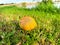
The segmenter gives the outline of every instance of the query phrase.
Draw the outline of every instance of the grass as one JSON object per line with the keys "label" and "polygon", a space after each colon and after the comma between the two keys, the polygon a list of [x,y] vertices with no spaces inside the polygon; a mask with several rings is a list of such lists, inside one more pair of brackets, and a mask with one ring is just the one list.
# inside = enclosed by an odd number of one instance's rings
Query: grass
{"label": "grass", "polygon": [[[17,6],[11,6],[1,7],[0,10],[0,45],[16,45],[20,43],[22,44],[20,45],[34,45],[34,41],[35,42],[36,42],[35,44],[37,45],[36,43],[37,43],[40,45],[60,45],[60,13],[59,9],[56,8],[52,6],[54,8],[50,8],[47,4],[48,8],[42,8],[42,7],[46,6],[45,7],[47,6],[45,4],[41,4],[41,7],[39,5],[37,9],[37,7],[35,8],[30,9],[15,7]],[[24,30],[20,28],[19,24],[20,18],[24,17],[22,16],[29,16],[33,17],[36,21],[38,25],[36,28],[31,31],[24,31]]]}

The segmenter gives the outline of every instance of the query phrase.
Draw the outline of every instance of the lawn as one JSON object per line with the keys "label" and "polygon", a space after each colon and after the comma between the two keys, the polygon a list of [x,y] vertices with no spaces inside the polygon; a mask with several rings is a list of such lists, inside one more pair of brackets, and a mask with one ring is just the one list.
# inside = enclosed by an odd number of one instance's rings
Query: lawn
{"label": "lawn", "polygon": [[[30,9],[22,8],[14,6],[10,6],[0,7],[0,45],[19,45],[17,44],[24,45],[60,45],[60,10],[55,7],[49,3],[45,4],[46,3],[43,3],[39,5],[35,8]],[[30,31],[26,31],[20,28],[19,23],[20,19],[25,16],[28,16],[33,17],[36,21],[38,26],[34,29]]]}

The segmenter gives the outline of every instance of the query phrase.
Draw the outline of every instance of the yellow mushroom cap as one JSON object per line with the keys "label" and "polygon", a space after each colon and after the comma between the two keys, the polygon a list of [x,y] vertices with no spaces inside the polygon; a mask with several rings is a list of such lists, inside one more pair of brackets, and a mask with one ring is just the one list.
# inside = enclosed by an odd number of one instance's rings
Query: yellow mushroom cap
{"label": "yellow mushroom cap", "polygon": [[24,16],[26,17],[21,18],[20,23],[20,27],[25,30],[30,30],[34,29],[37,25],[36,20],[35,22],[34,18],[28,16]]}

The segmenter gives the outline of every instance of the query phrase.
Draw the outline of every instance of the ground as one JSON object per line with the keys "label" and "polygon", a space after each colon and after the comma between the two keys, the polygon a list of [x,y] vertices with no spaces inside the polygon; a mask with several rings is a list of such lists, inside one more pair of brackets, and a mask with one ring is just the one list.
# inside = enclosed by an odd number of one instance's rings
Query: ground
{"label": "ground", "polygon": [[[14,6],[8,6],[0,8],[0,45],[19,45],[17,44],[24,45],[39,45],[37,44],[42,45],[60,45],[60,12],[59,14],[58,10],[50,11],[45,11],[44,9],[44,11],[37,9],[32,9],[34,8],[30,9],[21,8]],[[31,31],[26,31],[20,28],[19,23],[20,19],[25,16],[29,16],[33,17],[36,21],[38,26],[34,29]]]}

